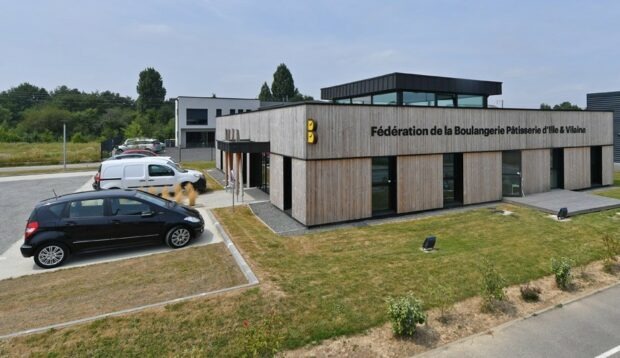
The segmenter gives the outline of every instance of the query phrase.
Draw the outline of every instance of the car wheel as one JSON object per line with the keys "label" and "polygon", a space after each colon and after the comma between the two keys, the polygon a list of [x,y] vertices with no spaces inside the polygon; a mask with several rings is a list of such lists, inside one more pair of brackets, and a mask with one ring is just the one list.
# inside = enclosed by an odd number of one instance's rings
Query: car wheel
{"label": "car wheel", "polygon": [[35,263],[40,267],[46,269],[57,267],[61,265],[65,261],[69,254],[67,247],[65,245],[58,243],[48,243],[38,248],[35,254],[34,259]]}
{"label": "car wheel", "polygon": [[189,229],[183,226],[176,226],[169,230],[166,236],[166,240],[165,241],[168,246],[175,249],[180,248],[186,246],[189,242],[191,238],[191,233]]}

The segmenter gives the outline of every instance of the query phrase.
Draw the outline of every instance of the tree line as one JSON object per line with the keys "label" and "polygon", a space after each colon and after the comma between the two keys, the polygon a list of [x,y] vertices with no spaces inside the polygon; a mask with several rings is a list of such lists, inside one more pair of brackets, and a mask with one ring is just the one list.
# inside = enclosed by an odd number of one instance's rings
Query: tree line
{"label": "tree line", "polygon": [[137,86],[138,100],[109,91],[86,92],[63,85],[50,91],[28,83],[23,83],[0,93],[0,142],[50,142],[62,140],[63,124],[67,125],[68,137],[74,142],[84,142],[121,136],[126,137],[152,137],[162,140],[174,137],[174,103],[172,99],[165,100],[166,91],[160,73],[151,67],[140,72]]}

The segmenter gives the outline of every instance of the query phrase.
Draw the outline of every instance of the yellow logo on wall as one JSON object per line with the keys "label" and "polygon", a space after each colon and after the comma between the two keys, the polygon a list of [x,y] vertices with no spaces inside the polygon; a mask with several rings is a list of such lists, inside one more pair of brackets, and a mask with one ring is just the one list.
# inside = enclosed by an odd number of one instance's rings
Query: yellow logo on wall
{"label": "yellow logo on wall", "polygon": [[316,129],[316,123],[313,119],[309,118],[311,119],[307,119],[307,143],[311,144],[315,144],[317,140]]}

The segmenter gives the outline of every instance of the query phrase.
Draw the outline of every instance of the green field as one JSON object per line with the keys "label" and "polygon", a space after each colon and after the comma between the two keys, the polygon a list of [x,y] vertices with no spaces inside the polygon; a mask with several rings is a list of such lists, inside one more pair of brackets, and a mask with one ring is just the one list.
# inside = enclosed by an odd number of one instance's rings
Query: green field
{"label": "green field", "polygon": [[[17,166],[44,165],[63,164],[63,143],[0,143],[0,167]],[[67,143],[67,163],[83,163],[96,162],[100,161],[100,142],[90,142],[88,143]]]}
{"label": "green field", "polygon": [[[490,209],[480,209],[410,221],[371,226],[341,229],[295,237],[280,237],[271,232],[245,207],[218,209],[215,213],[262,282],[258,288],[217,297],[178,304],[163,310],[154,310],[0,342],[0,355],[83,356],[113,356],[119,354],[141,356],[241,356],[255,339],[270,341],[270,337],[281,337],[281,349],[289,349],[333,337],[361,333],[386,322],[386,297],[412,291],[425,301],[427,307],[434,307],[430,292],[440,282],[456,291],[453,302],[478,294],[480,278],[478,267],[482,257],[492,260],[510,284],[523,283],[549,274],[550,258],[562,255],[572,257],[580,264],[601,258],[603,253],[600,237],[606,233],[620,239],[620,219],[613,210],[578,216],[567,222],[556,222],[538,211],[507,205],[501,206],[515,213],[506,217]],[[437,252],[425,255],[420,249],[423,239],[430,234],[438,236]],[[266,332],[263,328],[273,312],[275,316]],[[254,327],[267,335],[252,334]]]}

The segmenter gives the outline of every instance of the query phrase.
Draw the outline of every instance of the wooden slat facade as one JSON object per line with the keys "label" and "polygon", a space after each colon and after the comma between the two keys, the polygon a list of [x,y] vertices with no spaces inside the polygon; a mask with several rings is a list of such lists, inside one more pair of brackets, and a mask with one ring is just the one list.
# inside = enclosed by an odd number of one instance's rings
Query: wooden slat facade
{"label": "wooden slat facade", "polygon": [[421,155],[417,156],[403,156],[397,157],[397,212],[402,213],[440,208],[443,206],[443,155]]}
{"label": "wooden slat facade", "polygon": [[602,170],[603,168],[602,183],[604,185],[613,185],[614,181],[614,166],[613,162],[614,152],[614,146],[602,146]]}
{"label": "wooden slat facade", "polygon": [[367,218],[372,215],[371,189],[371,158],[360,158],[356,159],[306,161],[306,193],[307,213],[305,225],[318,225],[327,223]]}
{"label": "wooden slat facade", "polygon": [[564,188],[568,190],[583,189],[591,186],[590,147],[580,147],[578,148],[564,148]]}
{"label": "wooden slat facade", "polygon": [[463,204],[467,205],[470,204],[502,200],[502,152],[482,152],[480,153],[463,153]]}
{"label": "wooden slat facade", "polygon": [[283,169],[283,157],[275,154],[270,154],[270,186],[269,190],[270,194],[270,202],[277,207],[282,210],[284,206]]}
{"label": "wooden slat facade", "polygon": [[550,174],[551,166],[551,149],[537,149],[535,150],[525,150],[521,151],[522,177],[523,194],[527,195],[537,193],[545,192],[550,190],[551,182]]}
{"label": "wooden slat facade", "polygon": [[292,210],[291,215],[299,221],[303,223],[307,222],[307,211],[306,190],[307,186],[306,179],[307,174],[306,167],[307,161],[296,159],[291,159],[292,181]]}

